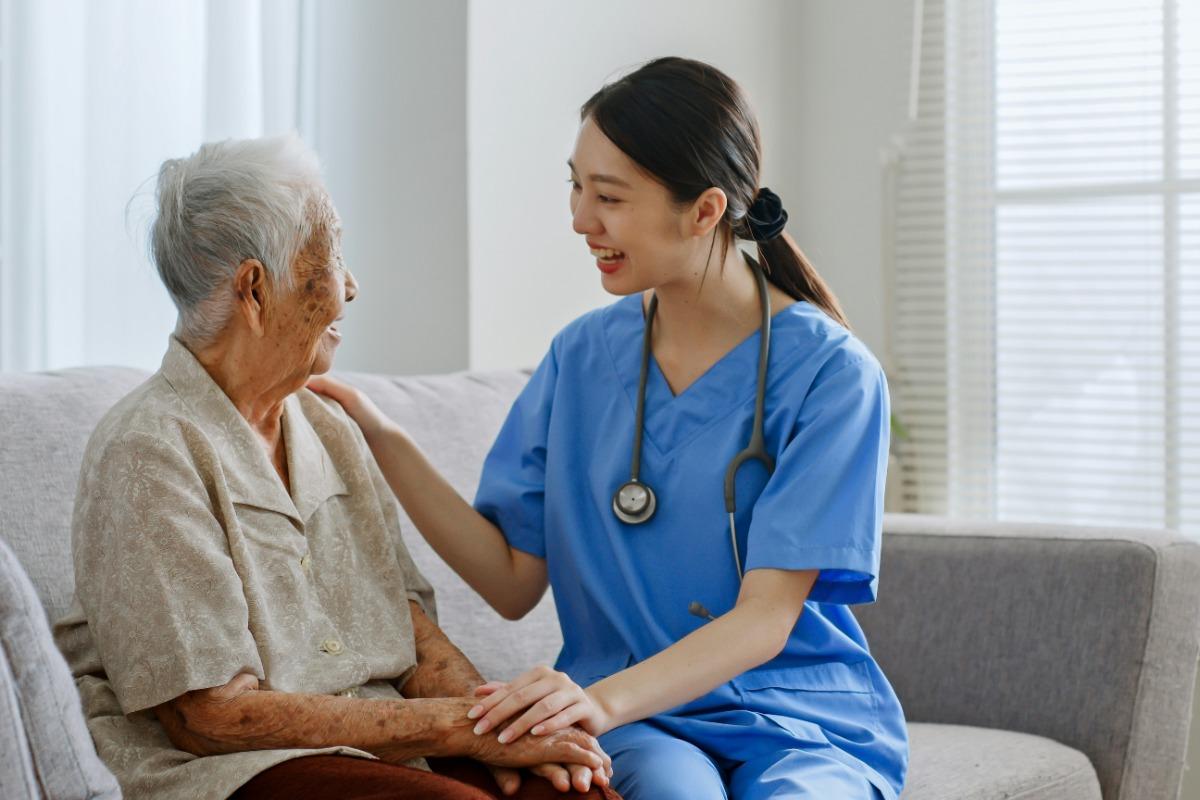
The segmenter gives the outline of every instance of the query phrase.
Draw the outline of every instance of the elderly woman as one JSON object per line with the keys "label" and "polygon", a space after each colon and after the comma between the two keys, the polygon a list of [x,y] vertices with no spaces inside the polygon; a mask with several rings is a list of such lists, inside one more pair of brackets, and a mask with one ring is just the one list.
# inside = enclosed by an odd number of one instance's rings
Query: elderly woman
{"label": "elderly woman", "polygon": [[[401,541],[396,503],[356,427],[338,406],[302,388],[310,376],[329,370],[341,336],[337,323],[358,289],[341,256],[339,219],[321,183],[315,157],[297,139],[287,138],[207,144],[189,158],[167,161],[159,174],[152,244],[157,268],[180,316],[159,372],[115,406],[97,426],[84,457],[73,525],[76,603],[55,632],[76,676],[97,748],[129,798],[491,798],[498,793],[546,796],[575,789],[607,797],[608,760],[594,740],[581,730],[505,745],[471,730],[472,691],[486,681],[436,627],[432,593]],[[424,757],[455,757],[435,764],[443,774],[429,772]],[[519,780],[520,766],[550,780]]]}

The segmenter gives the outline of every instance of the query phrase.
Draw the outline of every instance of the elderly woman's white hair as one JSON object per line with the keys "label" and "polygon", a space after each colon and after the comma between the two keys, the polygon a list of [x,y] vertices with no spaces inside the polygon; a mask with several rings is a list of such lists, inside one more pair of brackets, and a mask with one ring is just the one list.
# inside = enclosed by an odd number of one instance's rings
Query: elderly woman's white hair
{"label": "elderly woman's white hair", "polygon": [[190,157],[165,161],[159,171],[156,193],[157,213],[150,234],[152,254],[158,271],[178,311],[177,336],[191,345],[203,345],[214,339],[227,324],[234,309],[232,279],[243,260],[256,259],[264,265],[278,286],[290,286],[292,262],[313,236],[319,204],[324,193],[317,156],[295,135],[249,140],[230,140],[204,144]]}

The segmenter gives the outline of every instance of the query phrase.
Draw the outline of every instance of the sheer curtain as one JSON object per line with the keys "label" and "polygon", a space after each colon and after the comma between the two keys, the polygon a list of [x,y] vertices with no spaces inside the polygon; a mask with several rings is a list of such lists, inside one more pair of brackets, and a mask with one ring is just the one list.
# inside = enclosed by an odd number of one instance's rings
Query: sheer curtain
{"label": "sheer curtain", "polygon": [[1200,534],[1200,159],[1200,4],[1173,0],[924,0],[918,112],[889,169],[893,206],[893,351],[897,413],[912,435],[901,444],[906,503],[913,510],[995,518],[1169,527]]}
{"label": "sheer curtain", "polygon": [[205,140],[311,130],[310,71],[311,7],[303,0],[0,0],[0,335],[0,370],[28,370],[110,363],[156,368],[176,314],[146,255],[146,229],[157,167],[164,159],[191,153]]}

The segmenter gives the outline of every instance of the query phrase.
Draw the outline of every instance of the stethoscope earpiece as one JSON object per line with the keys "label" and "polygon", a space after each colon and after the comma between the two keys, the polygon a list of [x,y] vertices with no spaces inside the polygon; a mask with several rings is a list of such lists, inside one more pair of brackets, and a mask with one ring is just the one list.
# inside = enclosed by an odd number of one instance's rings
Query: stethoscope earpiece
{"label": "stethoscope earpiece", "polygon": [[649,520],[653,515],[656,509],[656,495],[650,487],[636,480],[630,480],[621,486],[614,495],[612,503],[615,515],[622,521],[628,524],[640,524]]}

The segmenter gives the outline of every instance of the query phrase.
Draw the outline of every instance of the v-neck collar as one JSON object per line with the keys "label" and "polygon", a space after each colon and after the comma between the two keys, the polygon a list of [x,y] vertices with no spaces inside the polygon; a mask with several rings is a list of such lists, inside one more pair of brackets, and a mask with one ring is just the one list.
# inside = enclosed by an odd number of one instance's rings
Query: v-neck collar
{"label": "v-neck collar", "polygon": [[[756,377],[761,331],[757,329],[718,360],[677,395],[673,393],[655,358],[651,355],[647,378],[645,409],[645,441],[663,456],[686,444],[710,425],[718,423],[732,410],[753,399],[756,387]],[[645,322],[640,295],[633,294],[611,305],[604,317],[605,338],[614,367],[632,409],[636,409]]]}
{"label": "v-neck collar", "polygon": [[202,429],[218,452],[231,500],[235,503],[264,509],[285,515],[302,525],[328,497],[349,493],[319,436],[300,407],[300,399],[294,394],[285,399],[282,414],[282,428],[291,489],[289,493],[249,424],[195,357],[176,337],[172,336],[160,372],[192,412],[192,421]]}

